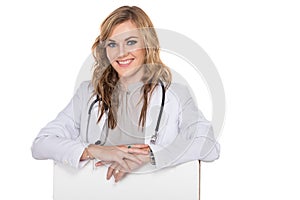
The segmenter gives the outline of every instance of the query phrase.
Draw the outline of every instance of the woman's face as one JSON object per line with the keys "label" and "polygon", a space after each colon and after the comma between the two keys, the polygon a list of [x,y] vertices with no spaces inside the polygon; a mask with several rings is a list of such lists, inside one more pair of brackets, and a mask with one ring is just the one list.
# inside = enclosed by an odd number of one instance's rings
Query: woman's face
{"label": "woman's face", "polygon": [[107,56],[110,62],[113,67],[117,72],[120,78],[130,79],[132,81],[139,81],[143,75],[143,70],[142,65],[144,64],[145,54],[145,49],[143,40],[135,24],[130,21],[125,21],[115,27],[105,43]]}

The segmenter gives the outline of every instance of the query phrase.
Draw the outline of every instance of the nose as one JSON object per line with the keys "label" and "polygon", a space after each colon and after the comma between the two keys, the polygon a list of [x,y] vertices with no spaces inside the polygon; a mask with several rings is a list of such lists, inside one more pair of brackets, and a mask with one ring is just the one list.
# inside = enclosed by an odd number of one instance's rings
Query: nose
{"label": "nose", "polygon": [[126,49],[124,44],[120,44],[119,47],[118,57],[125,57],[128,53],[127,49]]}

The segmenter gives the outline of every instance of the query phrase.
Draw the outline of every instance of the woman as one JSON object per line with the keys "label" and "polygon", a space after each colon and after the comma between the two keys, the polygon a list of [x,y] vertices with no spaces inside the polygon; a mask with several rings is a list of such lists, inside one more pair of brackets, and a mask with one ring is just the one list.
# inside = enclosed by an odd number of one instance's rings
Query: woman
{"label": "woman", "polygon": [[107,179],[114,177],[118,182],[127,173],[147,165],[157,169],[194,160],[213,161],[219,157],[219,146],[214,138],[211,125],[203,116],[196,106],[187,88],[179,84],[172,82],[170,69],[160,60],[158,38],[151,21],[145,12],[137,7],[123,6],[112,12],[103,22],[101,26],[101,32],[92,47],[92,51],[95,59],[94,71],[91,82],[83,82],[68,105],[56,118],[42,129],[33,143],[32,148],[33,157],[37,159],[50,159],[79,168],[85,165],[89,160],[94,159],[100,160],[95,166],[108,165]]}

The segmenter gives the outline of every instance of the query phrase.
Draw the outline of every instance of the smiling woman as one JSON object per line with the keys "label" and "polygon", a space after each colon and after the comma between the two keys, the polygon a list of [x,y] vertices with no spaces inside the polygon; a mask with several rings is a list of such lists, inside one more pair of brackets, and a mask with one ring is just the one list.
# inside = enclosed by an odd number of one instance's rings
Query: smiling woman
{"label": "smiling woman", "polygon": [[135,82],[140,81],[144,73],[142,66],[144,63],[145,54],[145,50],[144,45],[136,25],[132,22],[128,20],[116,26],[114,30],[111,34],[107,42],[106,47],[107,55],[109,60],[111,64],[118,74],[122,79],[121,80],[125,81],[125,76],[127,84],[130,83],[127,81]]}
{"label": "smiling woman", "polygon": [[[148,96],[158,84],[160,80],[165,82],[167,89],[171,82],[171,74],[170,70],[161,60],[159,55],[160,47],[157,35],[153,25],[147,14],[141,9],[135,6],[131,7],[127,6],[123,6],[112,12],[103,22],[101,26],[100,34],[93,45],[92,49],[96,61],[92,81],[95,90],[93,94],[101,96],[103,104],[110,107],[112,102],[112,92],[106,92],[109,91],[119,92],[116,88],[120,83],[126,88],[128,84],[140,81],[144,82],[143,91],[143,105],[139,121],[143,127],[145,125],[148,102]],[[113,109],[109,109],[108,126],[113,129],[116,125],[113,113]],[[102,106],[100,119],[105,110]],[[101,73],[102,77],[99,76]]]}
{"label": "smiling woman", "polygon": [[100,160],[95,166],[109,165],[106,178],[114,177],[115,181],[119,181],[128,173],[146,166],[152,170],[156,170],[194,160],[213,161],[219,157],[219,145],[215,140],[211,123],[205,118],[197,107],[193,98],[186,86],[173,82],[170,69],[160,60],[160,47],[156,32],[150,19],[143,10],[135,6],[123,6],[112,12],[104,21],[101,26],[100,33],[93,45],[92,50],[95,61],[93,74],[91,81],[83,82],[69,104],[56,118],[42,129],[32,145],[32,154],[37,159],[51,159],[76,168],[83,167],[90,160]]}

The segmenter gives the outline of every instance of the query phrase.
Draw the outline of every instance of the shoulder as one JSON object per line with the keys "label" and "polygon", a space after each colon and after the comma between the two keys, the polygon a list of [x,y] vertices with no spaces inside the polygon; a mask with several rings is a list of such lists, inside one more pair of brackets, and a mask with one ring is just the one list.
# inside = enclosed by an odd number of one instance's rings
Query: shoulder
{"label": "shoulder", "polygon": [[185,84],[180,83],[172,82],[168,89],[167,88],[166,94],[168,97],[173,99],[174,97],[177,101],[181,102],[184,102],[192,98],[191,90],[189,86]]}
{"label": "shoulder", "polygon": [[81,82],[76,90],[75,94],[81,97],[90,97],[92,94],[94,90],[93,86],[92,85],[91,81],[84,81],[82,82]]}
{"label": "shoulder", "polygon": [[91,82],[89,79],[88,81],[84,81],[80,83],[77,89],[77,91],[80,91],[78,92],[83,91],[93,91],[93,87]]}

